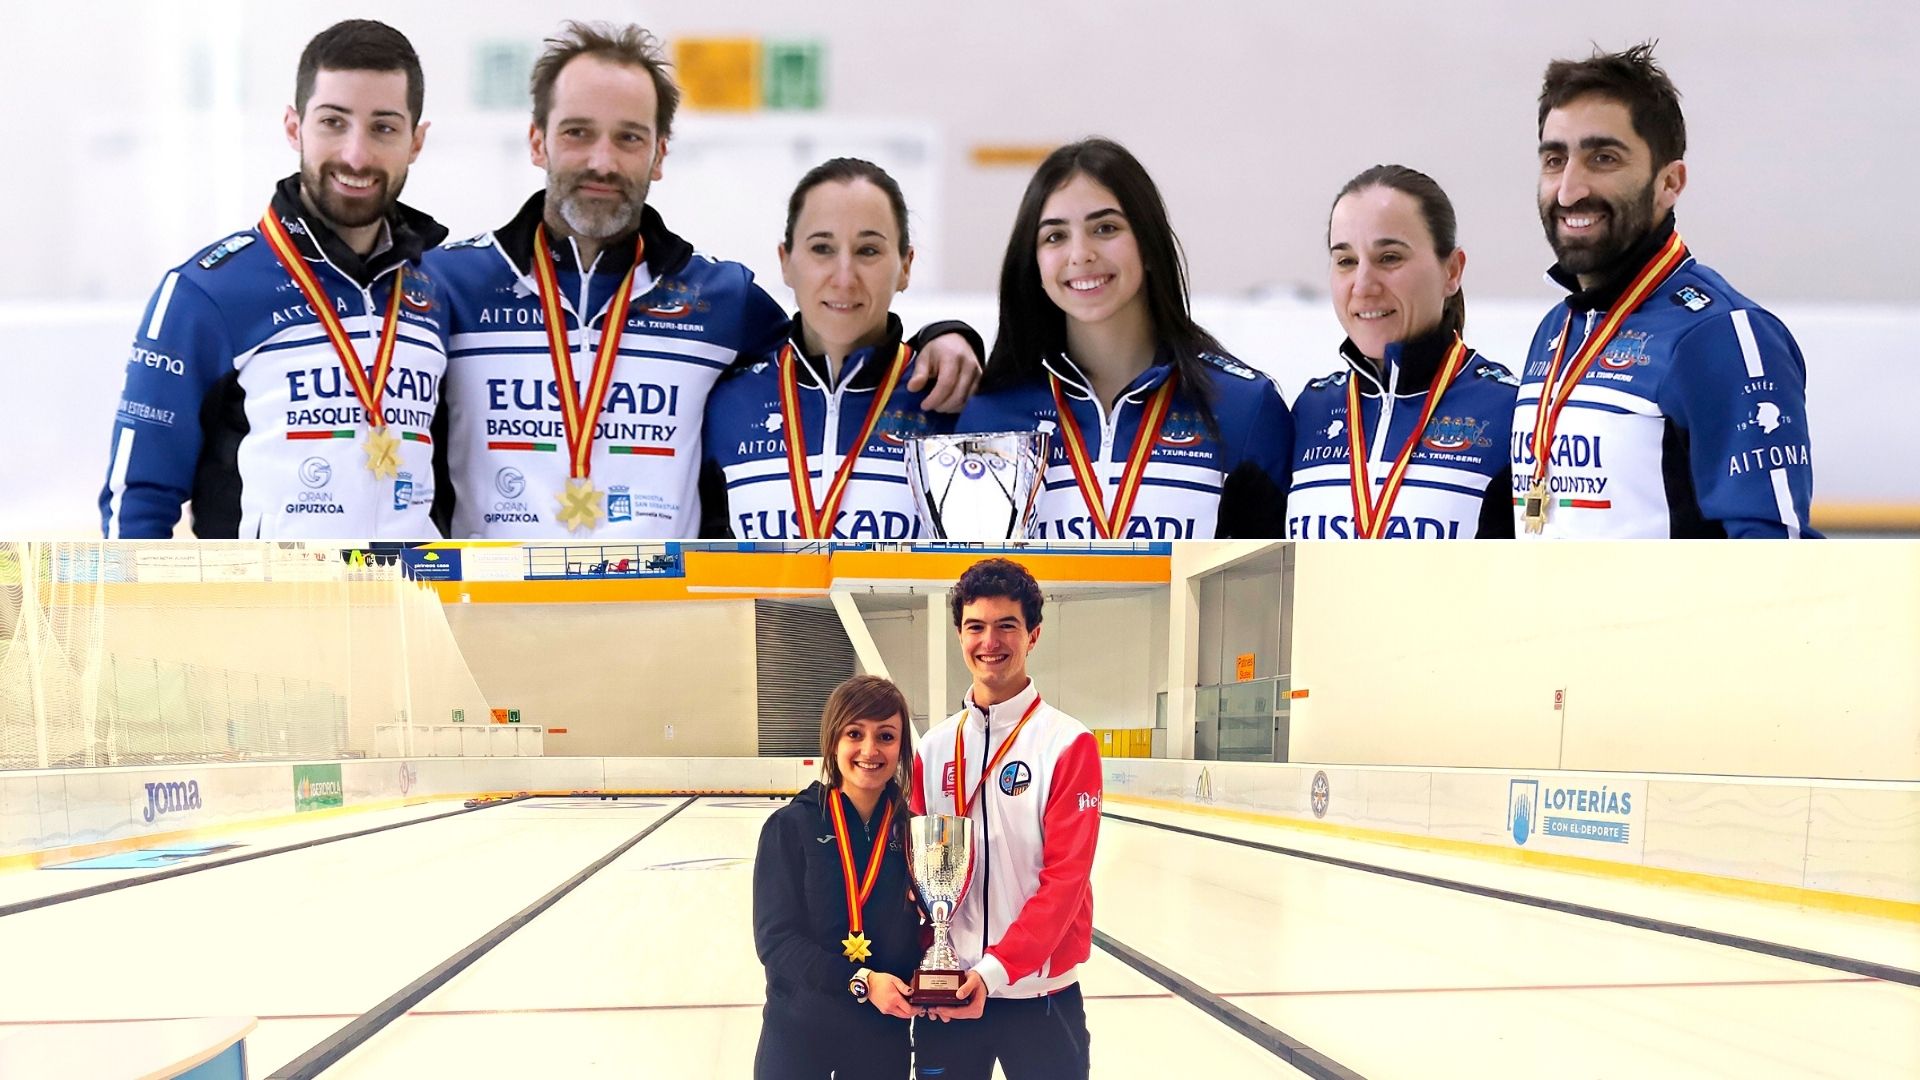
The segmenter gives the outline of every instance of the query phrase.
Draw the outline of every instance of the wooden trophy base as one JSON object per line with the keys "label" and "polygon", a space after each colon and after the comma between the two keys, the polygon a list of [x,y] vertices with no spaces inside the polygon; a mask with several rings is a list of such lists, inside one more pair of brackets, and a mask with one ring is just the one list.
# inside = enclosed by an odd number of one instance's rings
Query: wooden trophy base
{"label": "wooden trophy base", "polygon": [[958,992],[965,978],[965,972],[948,970],[923,970],[915,971],[908,996],[910,1004],[921,1008],[955,1006],[963,1004],[967,999],[961,997]]}

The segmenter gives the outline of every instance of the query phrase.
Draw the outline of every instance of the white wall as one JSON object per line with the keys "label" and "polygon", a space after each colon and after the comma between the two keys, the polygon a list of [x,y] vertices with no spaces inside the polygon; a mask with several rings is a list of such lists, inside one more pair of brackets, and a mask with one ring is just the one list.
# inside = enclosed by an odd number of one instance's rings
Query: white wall
{"label": "white wall", "polygon": [[[1680,220],[1701,254],[1761,300],[1907,301],[1901,249],[1881,232],[1908,214],[1901,178],[1917,171],[1913,141],[1892,134],[1920,129],[1920,9],[1883,0],[1836,0],[1812,12],[1791,0],[1625,1],[1577,10],[1490,0],[1445,5],[1391,0],[1359,7],[1229,1],[1172,7],[1158,0],[1043,5],[997,0],[957,7],[862,0],[827,7],[743,0],[679,7],[586,0],[564,15],[641,20],[669,38],[738,35],[826,42],[828,107],[833,117],[923,125],[945,136],[935,171],[943,231],[922,243],[928,283],[983,291],[994,283],[1010,217],[1030,170],[971,165],[975,145],[1051,144],[1099,131],[1132,145],[1162,184],[1204,294],[1322,287],[1326,204],[1348,176],[1389,159],[1426,169],[1453,192],[1470,258],[1469,289],[1476,296],[1546,297],[1537,275],[1548,260],[1531,201],[1537,83],[1547,60],[1656,37],[1689,113],[1691,178]],[[499,223],[538,178],[529,164],[513,176],[473,175],[457,154],[491,161],[524,136],[524,115],[473,111],[478,50],[484,41],[537,42],[564,14],[553,7],[481,0],[451,9],[438,0],[286,8],[234,0],[83,1],[62,5],[13,5],[0,49],[0,137],[41,164],[2,181],[10,238],[31,257],[0,266],[0,297],[121,296],[260,212],[269,183],[293,167],[278,130],[301,46],[337,17],[381,17],[410,35],[427,66],[427,119],[439,121],[409,191],[461,234]],[[728,208],[705,207],[670,162],[654,200],[697,241]],[[757,198],[778,204],[790,178],[781,175]]]}
{"label": "white wall", "polygon": [[[1164,589],[1132,596],[1047,602],[1043,611],[1041,637],[1028,658],[1028,671],[1045,700],[1092,728],[1151,728],[1155,721],[1155,696],[1164,688],[1166,676],[1166,593]],[[948,685],[956,710],[971,683],[955,635],[949,635]]]}
{"label": "white wall", "polygon": [[928,617],[924,611],[876,611],[863,613],[866,624],[887,667],[887,674],[902,690],[914,714],[925,717],[931,715],[935,719],[948,713],[944,708],[930,709],[928,699],[927,640],[926,625]]}
{"label": "white wall", "polygon": [[[1792,546],[1721,542],[1684,545],[1300,545],[1297,549],[1293,686],[1311,695],[1293,702],[1293,758],[1299,761],[1894,779],[1920,779],[1920,546],[1909,543]],[[1361,579],[1394,596],[1392,608],[1353,603],[1351,586]],[[1553,710],[1553,694],[1567,690],[1566,710]]]}
{"label": "white wall", "polygon": [[544,753],[550,756],[727,756],[756,754],[758,732],[753,604],[749,600],[675,603],[448,604],[448,622],[475,677],[493,708],[520,708],[523,722],[548,727]]}

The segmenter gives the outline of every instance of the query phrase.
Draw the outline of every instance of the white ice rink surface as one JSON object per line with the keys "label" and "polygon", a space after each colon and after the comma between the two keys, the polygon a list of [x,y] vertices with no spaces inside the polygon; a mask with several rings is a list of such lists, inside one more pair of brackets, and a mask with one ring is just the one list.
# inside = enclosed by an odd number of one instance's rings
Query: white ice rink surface
{"label": "white ice rink surface", "polygon": [[[1827,967],[1118,820],[1124,816],[1701,927],[1912,970],[1920,968],[1920,926],[1424,853],[1116,801],[1103,827],[1094,880],[1096,929],[1363,1077],[1920,1077],[1920,988]],[[0,916],[0,1039],[28,1024],[239,1014],[260,1017],[249,1045],[253,1077],[267,1077],[681,805],[685,799],[519,802]],[[771,800],[699,799],[327,1070],[327,1077],[740,1077],[750,1076],[764,982],[750,936],[751,857]],[[1304,1076],[1243,1035],[1097,947],[1083,978],[1097,1078]],[[215,838],[256,850],[446,811],[442,803]],[[0,904],[126,877],[125,871],[43,870],[0,875]]]}

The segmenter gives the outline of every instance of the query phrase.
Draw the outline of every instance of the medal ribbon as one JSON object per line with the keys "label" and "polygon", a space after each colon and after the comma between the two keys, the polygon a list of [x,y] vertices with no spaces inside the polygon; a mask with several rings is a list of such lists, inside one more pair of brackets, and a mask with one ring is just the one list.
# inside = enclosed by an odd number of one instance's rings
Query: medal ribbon
{"label": "medal ribbon", "polygon": [[1109,513],[1103,505],[1101,481],[1095,471],[1082,434],[1073,416],[1058,377],[1049,370],[1048,377],[1062,429],[1063,441],[1071,470],[1101,539],[1113,539],[1123,534],[1140,486],[1148,459],[1168,410],[1176,379],[1172,374],[1147,402]]}
{"label": "medal ribbon", "polygon": [[1376,539],[1384,535],[1392,506],[1397,497],[1418,444],[1449,386],[1465,367],[1469,351],[1457,334],[1428,393],[1428,400],[1417,425],[1409,435],[1384,482],[1377,502],[1373,499],[1368,467],[1369,452],[1363,426],[1362,402],[1357,379],[1348,378],[1347,397],[1351,492],[1354,506],[1357,538]]}
{"label": "medal ribbon", "polygon": [[1594,362],[1625,320],[1637,310],[1658,283],[1688,257],[1688,251],[1677,231],[1638,273],[1597,329],[1590,334],[1563,376],[1556,380],[1571,332],[1573,313],[1570,309],[1552,361],[1546,373],[1541,402],[1537,407],[1532,442],[1535,461],[1532,478],[1536,485],[1545,484],[1552,441],[1560,413]]}
{"label": "medal ribbon", "polygon": [[856,883],[854,858],[852,852],[850,831],[840,796],[837,791],[829,797],[830,811],[846,889],[850,935],[863,933],[863,907],[877,885],[877,878],[889,841],[889,831],[895,808],[893,800],[884,800],[886,804],[865,871]]}
{"label": "medal ribbon", "polygon": [[957,726],[955,753],[955,791],[956,809],[958,816],[969,816],[969,807],[978,796],[987,776],[994,770],[1016,741],[1021,731],[1037,710],[1042,701],[1037,694],[1035,700],[1030,704],[1001,747],[987,763],[969,793],[965,786],[964,722]]}
{"label": "medal ribbon", "polygon": [[780,399],[794,505],[800,519],[803,539],[832,539],[833,525],[857,461],[865,449],[906,367],[913,351],[904,343],[899,345],[892,365],[882,380],[857,438],[843,460],[827,491],[823,503],[815,508],[808,476],[806,446],[799,393],[798,370],[801,360],[791,343],[783,346],[778,362]]}
{"label": "medal ribbon", "polygon": [[[633,263],[608,304],[599,348],[584,402],[574,379],[572,354],[550,246],[543,223],[535,230],[533,266],[563,417],[563,425],[568,445],[571,478],[583,479],[589,476],[597,418],[608,394],[623,332],[634,279],[644,259],[644,239],[637,236]],[[583,334],[588,330],[588,316],[583,312],[579,314]]]}
{"label": "medal ribbon", "polygon": [[297,286],[315,313],[363,410],[371,429],[378,430],[385,426],[381,401],[397,342],[397,326],[405,272],[404,265],[397,271],[381,330],[372,373],[368,374],[334,309],[333,303],[319,283],[307,261],[299,252],[279,216],[270,206],[260,222],[261,232],[278,260]]}

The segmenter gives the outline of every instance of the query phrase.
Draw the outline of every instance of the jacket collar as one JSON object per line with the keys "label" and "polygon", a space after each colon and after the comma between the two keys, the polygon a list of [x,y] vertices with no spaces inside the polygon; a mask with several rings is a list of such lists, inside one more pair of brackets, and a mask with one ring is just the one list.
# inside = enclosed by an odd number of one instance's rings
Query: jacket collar
{"label": "jacket collar", "polygon": [[[897,352],[902,336],[902,324],[897,316],[889,311],[886,332],[881,341],[872,346],[855,351],[843,360],[841,371],[844,388],[861,391],[877,388]],[[799,363],[800,386],[831,393],[834,388],[827,377],[828,367],[825,356],[807,353],[801,316],[797,313],[789,323],[788,340]]]}
{"label": "jacket collar", "polygon": [[307,209],[300,197],[300,175],[296,173],[276,183],[270,206],[288,229],[296,249],[309,260],[323,258],[363,288],[396,265],[416,263],[427,249],[440,245],[449,231],[427,214],[396,202],[385,218],[387,242],[365,258],[354,252],[323,219]]}
{"label": "jacket collar", "polygon": [[1028,685],[1018,694],[1008,700],[984,709],[974,703],[971,687],[966,696],[966,717],[964,722],[969,727],[977,730],[990,723],[990,730],[996,733],[1004,733],[1018,723],[1029,707],[1039,697],[1037,687],[1029,677]]}
{"label": "jacket collar", "polygon": [[[1119,400],[1126,401],[1158,387],[1173,375],[1174,361],[1171,352],[1164,344],[1157,349],[1154,361],[1128,384],[1121,394]],[[1043,368],[1060,379],[1069,397],[1091,400],[1094,396],[1090,378],[1064,352],[1043,361]]]}
{"label": "jacket collar", "polygon": [[1631,283],[1635,274],[1648,263],[1676,229],[1675,215],[1670,211],[1660,224],[1652,229],[1631,248],[1607,267],[1600,283],[1588,290],[1582,290],[1576,277],[1557,263],[1547,271],[1547,277],[1569,292],[1568,305],[1575,312],[1600,311],[1610,310]]}
{"label": "jacket collar", "polygon": [[1386,355],[1380,362],[1365,356],[1349,338],[1340,346],[1340,354],[1354,373],[1355,378],[1363,381],[1363,392],[1369,396],[1385,394],[1390,386],[1395,397],[1417,396],[1430,389],[1453,342],[1453,334],[1437,327],[1425,335],[1405,342],[1390,343],[1386,348]]}
{"label": "jacket collar", "polygon": [[[546,194],[544,189],[531,196],[507,224],[495,230],[495,241],[517,272],[524,276],[531,276],[535,232],[544,219]],[[658,211],[649,205],[644,207],[638,232],[645,242],[645,261],[654,274],[663,276],[682,270],[693,255],[692,245],[667,229]],[[624,275],[633,263],[634,237],[630,234],[604,243],[591,269],[594,274]],[[577,252],[572,243],[557,242],[549,238],[557,269],[579,272]]]}
{"label": "jacket collar", "polygon": [[[829,820],[829,800],[837,797],[844,798],[836,789],[831,787],[823,780],[816,780],[805,789],[793,797],[793,802],[810,807],[820,818],[823,822]],[[877,807],[884,807],[890,801],[898,798],[898,779],[890,780]],[[851,813],[852,809],[849,799],[849,814],[857,821],[857,815]]]}

